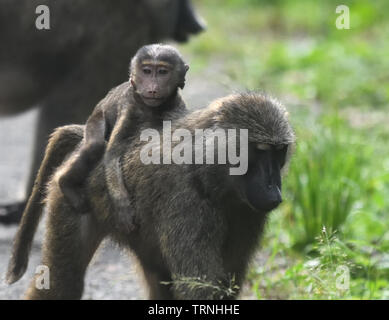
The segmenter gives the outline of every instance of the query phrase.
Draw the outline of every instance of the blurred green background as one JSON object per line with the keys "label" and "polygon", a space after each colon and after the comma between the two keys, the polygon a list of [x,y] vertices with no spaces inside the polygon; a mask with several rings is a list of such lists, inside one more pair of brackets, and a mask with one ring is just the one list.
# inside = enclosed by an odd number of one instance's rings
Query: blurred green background
{"label": "blurred green background", "polygon": [[[186,57],[190,57],[191,73],[202,74],[209,70],[218,77],[211,81],[228,82],[232,90],[249,89],[267,93],[276,97],[287,106],[298,138],[295,154],[284,182],[285,201],[279,209],[271,213],[259,255],[252,264],[246,296],[263,299],[389,299],[389,60],[389,0],[373,1],[361,0],[349,1],[233,0],[195,0],[194,4],[207,23],[208,30],[180,48]],[[335,23],[340,14],[335,12],[337,5],[346,4],[350,10],[350,29],[338,30]]]}

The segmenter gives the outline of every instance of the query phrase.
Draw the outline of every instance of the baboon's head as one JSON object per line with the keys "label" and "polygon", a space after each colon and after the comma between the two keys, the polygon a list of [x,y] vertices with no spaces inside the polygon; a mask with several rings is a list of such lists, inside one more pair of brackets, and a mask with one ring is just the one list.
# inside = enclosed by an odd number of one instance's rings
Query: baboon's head
{"label": "baboon's head", "polygon": [[282,202],[281,187],[281,173],[288,159],[295,140],[295,135],[289,122],[285,108],[277,100],[253,93],[233,95],[221,99],[215,102],[214,106],[216,113],[215,119],[220,127],[225,128],[248,129],[247,172],[240,176],[234,176],[233,179],[237,179],[239,183],[234,183],[237,187],[238,191],[244,202],[256,210],[263,212],[267,212],[275,208]]}
{"label": "baboon's head", "polygon": [[185,76],[189,66],[184,62],[182,57],[178,51],[172,46],[160,44],[152,44],[140,48],[132,60],[130,70],[130,80],[136,92],[147,106],[153,107],[157,107],[161,105],[170,97],[176,93],[178,88],[183,89],[185,84]]}

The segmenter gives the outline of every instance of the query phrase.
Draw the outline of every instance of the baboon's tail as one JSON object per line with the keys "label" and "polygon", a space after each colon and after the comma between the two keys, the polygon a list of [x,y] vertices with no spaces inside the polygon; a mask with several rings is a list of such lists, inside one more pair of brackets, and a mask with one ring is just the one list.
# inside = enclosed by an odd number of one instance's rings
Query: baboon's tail
{"label": "baboon's tail", "polygon": [[22,216],[16,236],[15,236],[11,258],[9,262],[6,278],[7,283],[11,284],[19,280],[23,275],[27,268],[29,255],[33,239],[35,233],[43,211],[45,195],[46,195],[46,186],[55,169],[61,165],[65,159],[77,146],[83,138],[84,130],[84,126],[80,125],[68,125],[56,129],[51,136],[47,145],[44,158],[42,162],[36,178],[34,184],[33,190]]}

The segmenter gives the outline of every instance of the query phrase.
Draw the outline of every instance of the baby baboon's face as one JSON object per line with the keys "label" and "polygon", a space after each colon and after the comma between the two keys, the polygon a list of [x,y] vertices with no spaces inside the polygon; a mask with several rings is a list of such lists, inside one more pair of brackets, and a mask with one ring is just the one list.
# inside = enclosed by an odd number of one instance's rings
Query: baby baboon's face
{"label": "baby baboon's face", "polygon": [[145,60],[137,66],[136,74],[135,87],[143,102],[150,107],[157,107],[163,103],[178,87],[177,80],[174,74],[175,71],[173,66],[167,62],[161,61]]}

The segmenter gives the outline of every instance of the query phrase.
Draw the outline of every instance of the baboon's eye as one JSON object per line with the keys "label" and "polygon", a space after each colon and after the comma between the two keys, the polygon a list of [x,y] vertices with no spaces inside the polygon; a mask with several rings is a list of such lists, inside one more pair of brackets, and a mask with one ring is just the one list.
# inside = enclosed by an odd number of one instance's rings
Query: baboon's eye
{"label": "baboon's eye", "polygon": [[162,68],[158,70],[158,73],[161,75],[166,75],[168,73],[168,69]]}
{"label": "baboon's eye", "polygon": [[256,147],[258,150],[262,150],[264,151],[272,149],[270,148],[272,147],[268,144],[258,143],[257,145],[256,143]]}
{"label": "baboon's eye", "polygon": [[284,144],[279,144],[281,145],[276,145],[275,148],[277,150],[282,150],[286,148],[288,146]]}
{"label": "baboon's eye", "polygon": [[143,68],[142,70],[144,74],[151,74],[151,69],[149,68]]}

